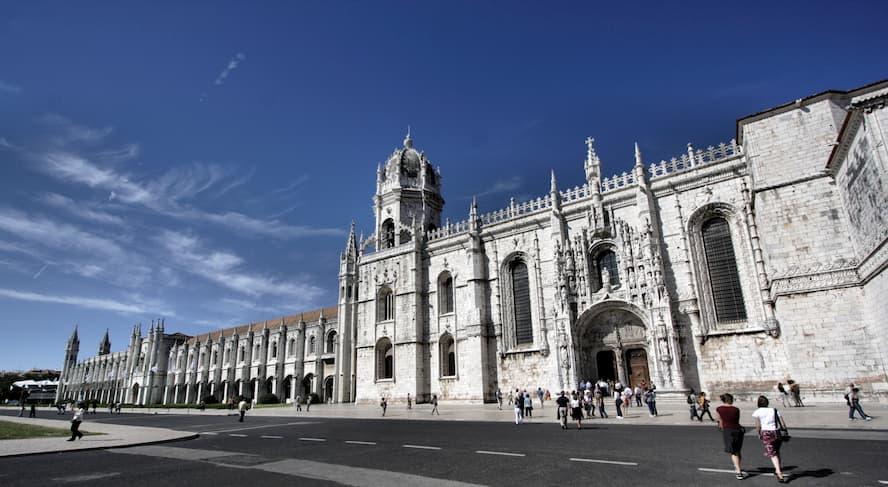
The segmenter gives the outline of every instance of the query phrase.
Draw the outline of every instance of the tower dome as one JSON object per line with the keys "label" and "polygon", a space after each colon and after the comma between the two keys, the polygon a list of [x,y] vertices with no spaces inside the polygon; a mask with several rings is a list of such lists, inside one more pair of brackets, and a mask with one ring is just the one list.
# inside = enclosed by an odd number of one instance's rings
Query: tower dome
{"label": "tower dome", "polygon": [[396,149],[389,157],[384,165],[386,180],[398,180],[402,187],[420,188],[422,184],[422,176],[425,171],[426,185],[435,186],[437,181],[434,169],[430,161],[426,158],[425,154],[415,149],[413,145],[413,139],[408,131],[401,148]]}

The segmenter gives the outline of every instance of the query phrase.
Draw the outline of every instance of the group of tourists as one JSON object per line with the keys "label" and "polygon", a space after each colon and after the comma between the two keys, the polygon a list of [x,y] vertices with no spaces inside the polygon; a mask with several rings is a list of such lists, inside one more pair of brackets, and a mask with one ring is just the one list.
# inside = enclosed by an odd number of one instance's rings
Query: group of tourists
{"label": "group of tourists", "polygon": [[804,407],[804,404],[802,400],[800,386],[796,381],[790,379],[784,384],[779,381],[775,387],[778,397],[784,407]]}

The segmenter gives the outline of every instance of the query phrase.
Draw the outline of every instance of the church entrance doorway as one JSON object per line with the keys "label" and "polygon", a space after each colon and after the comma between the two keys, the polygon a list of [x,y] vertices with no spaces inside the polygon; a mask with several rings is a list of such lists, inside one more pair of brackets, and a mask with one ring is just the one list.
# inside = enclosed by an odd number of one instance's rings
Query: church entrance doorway
{"label": "church entrance doorway", "polygon": [[648,357],[646,351],[642,348],[634,348],[626,351],[626,362],[628,366],[628,372],[629,386],[635,387],[643,382],[650,384],[650,375],[648,363]]}
{"label": "church entrance doorway", "polygon": [[598,375],[593,378],[602,379],[608,381],[617,379],[617,375],[616,358],[614,352],[611,350],[597,352],[596,361]]}
{"label": "church entrance doorway", "polygon": [[600,379],[618,381],[624,384],[639,384],[643,380],[650,381],[650,369],[646,347],[648,336],[648,329],[645,322],[645,313],[631,303],[615,300],[610,300],[598,304],[583,312],[572,327],[576,377],[576,381],[594,381]]}
{"label": "church entrance doorway", "polygon": [[323,399],[325,403],[331,402],[333,397],[333,376],[328,376],[324,382],[324,397]]}
{"label": "church entrance doorway", "polygon": [[302,382],[303,398],[307,399],[309,395],[313,392],[313,384],[315,375],[311,374],[307,374],[304,378]]}

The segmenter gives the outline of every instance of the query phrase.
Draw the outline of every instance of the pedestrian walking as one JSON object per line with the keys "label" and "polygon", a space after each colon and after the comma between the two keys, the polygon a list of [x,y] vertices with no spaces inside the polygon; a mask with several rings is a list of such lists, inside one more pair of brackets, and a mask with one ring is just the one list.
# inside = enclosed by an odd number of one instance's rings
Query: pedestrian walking
{"label": "pedestrian walking", "polygon": [[74,441],[83,437],[83,433],[78,430],[83,420],[83,417],[85,413],[83,407],[83,403],[78,403],[73,410],[74,414],[71,423],[71,437],[66,441]]}
{"label": "pedestrian walking", "polygon": [[561,429],[567,429],[568,408],[570,401],[566,396],[564,391],[561,391],[559,396],[556,400],[557,409],[556,418],[560,421]]}
{"label": "pedestrian walking", "polygon": [[433,394],[431,401],[432,407],[431,415],[439,415],[440,417],[440,413],[438,410],[438,399],[436,394]]}
{"label": "pedestrian walking", "polygon": [[408,410],[412,409],[412,398],[410,393],[408,393],[407,396],[407,408]]}
{"label": "pedestrian walking", "polygon": [[576,391],[575,390],[572,394],[570,402],[571,412],[571,416],[576,422],[577,428],[578,430],[582,429],[582,421],[583,417],[582,410]]}
{"label": "pedestrian walking", "polygon": [[244,422],[244,420],[245,414],[248,408],[248,404],[245,398],[242,398],[238,405],[239,418],[239,422]]}
{"label": "pedestrian walking", "polygon": [[769,403],[768,399],[764,396],[759,396],[757,403],[758,408],[754,411],[752,415],[755,420],[756,429],[763,444],[765,456],[770,458],[775,469],[775,474],[780,484],[789,482],[783,474],[781,464],[780,451],[783,441],[778,431],[781,430],[786,431],[786,425],[783,417],[776,408],[768,407]]}
{"label": "pedestrian walking", "polygon": [[863,410],[860,404],[860,400],[859,389],[852,383],[850,386],[850,391],[845,395],[846,401],[849,407],[849,420],[855,420],[854,413],[858,412],[861,418],[867,421],[871,421],[872,417],[866,414]]}
{"label": "pedestrian walking", "polygon": [[114,403],[112,402],[111,401],[108,405],[109,410],[109,414],[113,414],[114,410]]}
{"label": "pedestrian walking", "polygon": [[591,389],[586,389],[583,393],[582,401],[582,405],[585,413],[586,418],[590,418],[593,416],[594,408],[593,393]]}
{"label": "pedestrian walking", "polygon": [[637,408],[642,406],[642,396],[644,392],[644,391],[640,385],[636,385],[633,392],[634,394],[636,404]]}
{"label": "pedestrian walking", "polygon": [[30,408],[29,414],[29,418],[36,418],[37,411],[36,410],[36,404],[32,402]]}
{"label": "pedestrian walking", "polygon": [[701,423],[704,415],[708,415],[709,419],[714,422],[715,420],[711,414],[710,409],[710,402],[707,397],[705,392],[700,392],[698,398],[698,403],[699,411],[698,418]]}
{"label": "pedestrian walking", "polygon": [[62,403],[63,402],[59,402],[55,404],[55,406],[57,410],[57,415],[59,415],[63,414]]}
{"label": "pedestrian walking", "polygon": [[777,397],[781,402],[783,407],[788,407],[787,400],[789,395],[783,383],[779,381],[775,387]]}
{"label": "pedestrian walking", "polygon": [[545,397],[543,389],[540,387],[538,387],[537,392],[537,396],[540,403],[540,408],[543,409],[544,407],[544,399]]}
{"label": "pedestrian walking", "polygon": [[514,406],[515,420],[515,424],[518,425],[523,423],[523,402],[524,398],[520,391],[517,388],[515,392]]}
{"label": "pedestrian walking", "polygon": [[301,412],[302,410],[302,399],[301,395],[297,395],[294,402],[295,404],[296,411]]}
{"label": "pedestrian walking", "polygon": [[531,418],[533,415],[533,403],[531,394],[525,392],[524,399],[524,404],[525,412],[524,414],[525,418]]}
{"label": "pedestrian walking", "polygon": [[653,385],[644,392],[644,400],[649,410],[649,416],[654,417],[658,416],[658,412],[656,406],[656,394],[655,389]]}
{"label": "pedestrian walking", "polygon": [[311,393],[309,393],[306,399],[306,412],[308,412],[310,411],[310,407],[313,401],[313,397]]}
{"label": "pedestrian walking", "polygon": [[733,406],[734,398],[730,393],[720,395],[720,399],[723,404],[717,408],[718,426],[722,433],[725,452],[730,454],[736,477],[739,481],[744,479],[749,475],[741,469],[741,461],[742,457],[741,453],[744,437],[746,430],[740,423],[740,411],[737,407]]}
{"label": "pedestrian walking", "polygon": [[686,401],[689,406],[690,420],[697,420],[702,421],[702,418],[698,416],[697,407],[697,396],[694,388],[691,388],[687,397]]}
{"label": "pedestrian walking", "polygon": [[386,413],[387,407],[387,401],[385,397],[382,397],[381,399],[380,406],[382,410],[382,416],[384,417]]}
{"label": "pedestrian walking", "polygon": [[120,414],[122,405],[121,401],[117,401],[115,405],[115,410],[117,414]]}
{"label": "pedestrian walking", "polygon": [[622,405],[623,403],[622,391],[617,388],[620,383],[616,383],[614,388],[613,397],[616,409],[617,419],[623,419]]}
{"label": "pedestrian walking", "polygon": [[789,391],[794,407],[804,407],[801,396],[800,392],[800,388],[799,384],[795,381],[790,379],[786,382],[789,386]]}
{"label": "pedestrian walking", "polygon": [[500,388],[497,388],[495,394],[499,410],[502,410],[503,402],[503,396],[502,392]]}
{"label": "pedestrian walking", "polygon": [[511,406],[514,404],[514,396],[512,392],[513,391],[509,391],[508,398],[508,405]]}
{"label": "pedestrian walking", "polygon": [[600,418],[608,418],[608,415],[605,409],[605,397],[607,393],[606,384],[603,390],[601,386],[601,381],[595,387],[593,394],[594,399],[596,407],[598,410]]}
{"label": "pedestrian walking", "polygon": [[623,409],[626,410],[631,406],[633,390],[631,386],[629,386],[624,388],[622,392],[623,402]]}

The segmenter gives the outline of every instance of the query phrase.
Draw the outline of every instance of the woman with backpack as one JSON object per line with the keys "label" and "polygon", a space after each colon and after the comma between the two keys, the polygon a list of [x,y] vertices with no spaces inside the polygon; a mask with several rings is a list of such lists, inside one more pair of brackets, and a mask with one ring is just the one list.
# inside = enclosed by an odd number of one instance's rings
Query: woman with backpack
{"label": "woman with backpack", "polygon": [[711,421],[715,421],[710,411],[710,402],[707,397],[705,392],[700,392],[698,399],[699,411],[698,418],[701,423],[704,415],[708,415]]}

